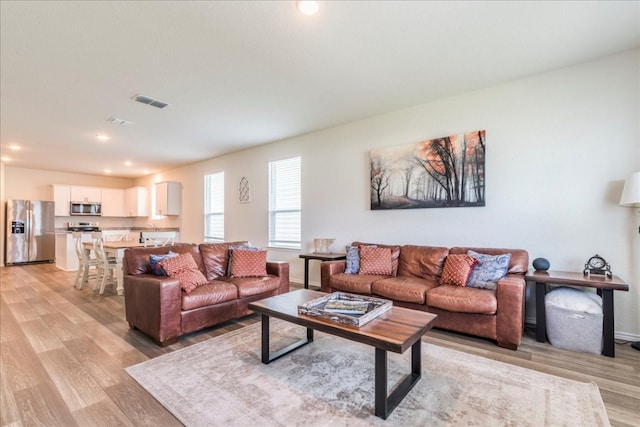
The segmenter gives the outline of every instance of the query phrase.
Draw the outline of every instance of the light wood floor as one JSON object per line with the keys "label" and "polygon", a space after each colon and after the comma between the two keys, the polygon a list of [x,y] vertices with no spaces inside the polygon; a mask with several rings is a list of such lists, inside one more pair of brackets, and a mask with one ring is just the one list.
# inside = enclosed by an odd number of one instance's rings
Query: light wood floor
{"label": "light wood floor", "polygon": [[[57,426],[172,426],[181,424],[124,372],[123,368],[257,322],[259,318],[255,315],[184,337],[172,346],[161,349],[139,332],[130,330],[125,320],[123,297],[108,289],[104,296],[99,296],[88,287],[78,291],[71,286],[75,273],[63,272],[51,264],[0,268],[0,377],[1,381],[0,408],[1,426],[29,426],[34,425]],[[616,358],[565,351],[535,341],[533,331],[527,329],[524,342],[517,351],[505,350],[488,341],[441,331],[433,331],[424,338],[428,342],[579,381],[593,381],[598,383],[612,426],[638,426],[640,422],[640,352],[634,350],[626,343],[616,344]]]}

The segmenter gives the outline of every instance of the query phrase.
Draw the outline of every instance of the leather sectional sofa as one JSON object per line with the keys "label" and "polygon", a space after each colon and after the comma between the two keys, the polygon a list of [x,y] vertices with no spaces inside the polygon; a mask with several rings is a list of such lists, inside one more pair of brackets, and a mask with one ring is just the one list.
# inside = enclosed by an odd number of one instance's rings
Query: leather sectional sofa
{"label": "leather sectional sofa", "polygon": [[[459,247],[454,248],[408,245],[402,246],[369,244],[354,242],[352,246],[372,245],[391,249],[392,271],[390,275],[345,274],[346,261],[330,261],[321,263],[321,291],[326,292],[339,291],[376,296],[392,300],[394,305],[431,312],[438,315],[435,327],[469,334],[495,340],[499,346],[515,350],[521,342],[524,324],[525,289],[526,285],[524,277],[529,264],[527,251],[519,249],[475,248]],[[488,289],[439,283],[447,257],[451,254],[467,254],[468,250],[490,255],[511,254],[506,275],[498,281],[494,289]]]}
{"label": "leather sectional sofa", "polygon": [[[164,346],[173,343],[182,335],[253,313],[247,306],[251,302],[289,291],[289,264],[284,262],[266,262],[266,275],[259,277],[232,277],[228,276],[229,247],[242,244],[247,242],[191,244],[183,243],[163,247],[132,248],[125,251],[123,262],[123,272],[126,318],[131,328],[139,330],[151,337],[157,344]],[[174,277],[161,277],[153,274],[151,269],[150,255],[163,255],[171,252],[179,254],[190,253],[195,261],[198,270],[206,277],[207,283],[199,286],[187,293],[182,288],[178,279]]]}

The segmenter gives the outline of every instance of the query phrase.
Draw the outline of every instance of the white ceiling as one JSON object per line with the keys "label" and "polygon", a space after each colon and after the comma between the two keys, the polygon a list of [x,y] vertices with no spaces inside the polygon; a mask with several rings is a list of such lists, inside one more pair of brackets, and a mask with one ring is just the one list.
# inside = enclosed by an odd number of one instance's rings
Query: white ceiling
{"label": "white ceiling", "polygon": [[[262,1],[18,2],[2,0],[0,8],[1,59],[0,118],[2,155],[12,158],[6,164],[22,167],[94,174],[112,169],[112,176],[135,177],[258,145],[294,136],[612,54],[640,46],[640,1],[499,2],[337,1],[321,2],[319,14],[311,17],[298,14],[293,1]],[[171,104],[162,110],[130,100],[139,93]],[[127,127],[108,123],[110,116],[135,122]],[[101,132],[110,135],[110,141],[100,142],[94,137]],[[7,147],[15,142],[24,148],[14,152]]]}

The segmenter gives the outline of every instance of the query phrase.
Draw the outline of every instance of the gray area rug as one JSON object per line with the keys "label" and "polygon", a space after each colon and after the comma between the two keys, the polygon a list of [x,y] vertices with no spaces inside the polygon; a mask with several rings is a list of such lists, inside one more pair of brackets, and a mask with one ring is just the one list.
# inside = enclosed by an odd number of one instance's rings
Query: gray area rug
{"label": "gray area rug", "polygon": [[[374,416],[374,348],[315,331],[315,341],[268,365],[260,363],[260,324],[258,323],[125,369],[129,374],[184,424],[190,426],[416,426],[610,426],[597,384],[573,381],[425,343],[422,348],[423,368],[422,378],[386,421]],[[305,336],[305,328],[271,319],[271,342],[274,349],[279,349]],[[393,387],[410,369],[410,350],[403,355],[388,353],[389,387]]]}

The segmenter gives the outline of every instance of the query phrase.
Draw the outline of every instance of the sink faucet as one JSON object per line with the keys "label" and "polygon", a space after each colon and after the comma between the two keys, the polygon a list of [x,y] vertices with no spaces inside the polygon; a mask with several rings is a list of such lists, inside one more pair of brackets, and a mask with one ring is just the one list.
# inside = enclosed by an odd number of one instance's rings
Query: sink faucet
{"label": "sink faucet", "polygon": [[154,224],[148,224],[149,227],[153,229],[154,232],[158,230],[158,227]]}

